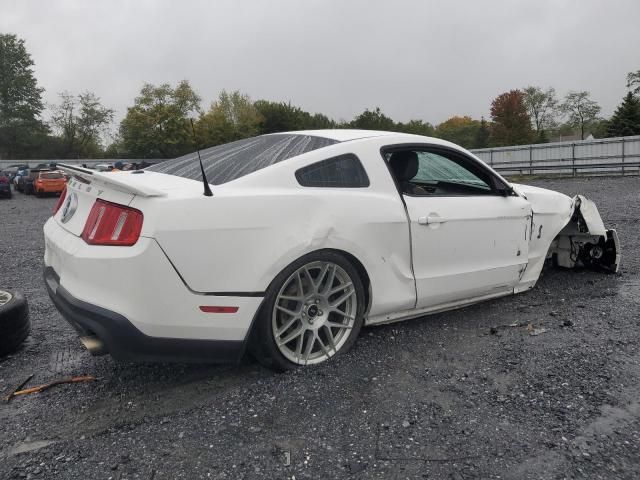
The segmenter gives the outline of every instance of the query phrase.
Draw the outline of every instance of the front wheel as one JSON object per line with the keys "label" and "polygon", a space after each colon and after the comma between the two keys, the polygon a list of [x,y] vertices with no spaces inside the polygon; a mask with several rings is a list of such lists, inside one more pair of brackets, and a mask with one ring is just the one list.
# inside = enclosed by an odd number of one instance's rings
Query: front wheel
{"label": "front wheel", "polygon": [[264,366],[279,371],[289,370],[299,366],[318,364],[348,350],[355,342],[363,323],[365,304],[364,287],[356,269],[344,256],[332,251],[325,251],[306,255],[292,264],[279,274],[270,286],[252,334],[251,351]]}

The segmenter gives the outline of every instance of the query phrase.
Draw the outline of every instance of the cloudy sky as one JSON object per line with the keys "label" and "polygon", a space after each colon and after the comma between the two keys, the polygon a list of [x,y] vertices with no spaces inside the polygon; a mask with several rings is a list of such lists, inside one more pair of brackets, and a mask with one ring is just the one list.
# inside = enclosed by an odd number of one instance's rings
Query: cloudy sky
{"label": "cloudy sky", "polygon": [[46,102],[54,102],[58,91],[93,91],[122,117],[145,81],[157,84],[188,79],[207,105],[224,89],[238,89],[256,99],[288,101],[312,112],[322,112],[336,119],[350,119],[367,108],[379,107],[398,122],[418,118],[436,124],[454,115],[488,116],[491,100],[504,91],[529,85],[554,86],[561,96],[570,90],[588,90],[609,116],[626,92],[626,72],[640,70],[640,1],[634,0],[431,1],[385,0],[251,0],[220,1],[100,0],[0,0],[0,31],[23,37],[33,58],[39,84],[46,89]]}

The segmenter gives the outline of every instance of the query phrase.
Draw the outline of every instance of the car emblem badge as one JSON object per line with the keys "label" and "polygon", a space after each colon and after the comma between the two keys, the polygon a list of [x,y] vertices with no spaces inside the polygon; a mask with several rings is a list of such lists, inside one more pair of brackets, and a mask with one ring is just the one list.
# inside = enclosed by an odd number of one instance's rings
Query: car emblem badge
{"label": "car emblem badge", "polygon": [[76,211],[78,202],[76,193],[72,192],[67,198],[64,203],[62,210],[61,219],[62,223],[69,221]]}

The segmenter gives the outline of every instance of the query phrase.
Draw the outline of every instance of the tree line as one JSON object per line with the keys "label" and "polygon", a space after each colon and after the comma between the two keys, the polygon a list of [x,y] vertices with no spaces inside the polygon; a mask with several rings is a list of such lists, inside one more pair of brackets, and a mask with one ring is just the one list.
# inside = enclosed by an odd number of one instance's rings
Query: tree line
{"label": "tree line", "polygon": [[50,120],[46,122],[41,118],[45,107],[42,97],[44,90],[38,86],[33,70],[34,64],[22,39],[10,34],[0,34],[0,158],[172,158],[195,150],[257,135],[289,131],[332,128],[351,128],[395,131],[436,137],[448,140],[468,148],[480,148],[548,142],[563,137],[576,136],[584,139],[588,133],[598,138],[640,134],[640,70],[627,74],[628,92],[610,119],[599,117],[601,109],[587,91],[571,91],[560,99],[554,88],[531,86],[502,93],[491,102],[489,119],[474,119],[469,116],[454,116],[437,125],[417,119],[397,123],[377,107],[365,110],[350,121],[332,119],[321,113],[311,113],[289,103],[266,100],[253,101],[248,95],[238,91],[228,92],[223,90],[207,108],[203,108],[202,99],[185,79],[174,86],[145,84],[112,135],[114,110],[103,105],[99,97],[89,91],[79,93],[61,92],[57,103],[49,106],[51,113]]}

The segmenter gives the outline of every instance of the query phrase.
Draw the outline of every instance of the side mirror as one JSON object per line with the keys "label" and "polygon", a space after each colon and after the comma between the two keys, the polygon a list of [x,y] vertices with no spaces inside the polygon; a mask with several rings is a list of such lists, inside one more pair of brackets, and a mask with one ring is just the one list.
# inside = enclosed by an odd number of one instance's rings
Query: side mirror
{"label": "side mirror", "polygon": [[501,186],[497,188],[497,192],[502,196],[506,197],[515,195],[515,192],[511,186],[507,185],[503,186]]}

